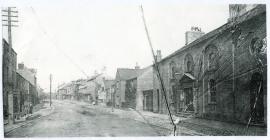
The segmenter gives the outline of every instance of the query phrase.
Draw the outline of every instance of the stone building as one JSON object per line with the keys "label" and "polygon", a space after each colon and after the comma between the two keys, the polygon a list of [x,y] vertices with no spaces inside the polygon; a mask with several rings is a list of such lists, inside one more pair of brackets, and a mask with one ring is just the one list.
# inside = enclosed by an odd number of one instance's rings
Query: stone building
{"label": "stone building", "polygon": [[135,109],[136,107],[136,102],[137,86],[137,77],[133,77],[133,78],[126,80],[125,87],[125,103],[122,107],[128,108],[132,108]]}
{"label": "stone building", "polygon": [[[140,75],[143,70],[144,69],[140,69],[140,68],[137,64],[135,68],[136,69],[119,68],[117,70],[115,81],[115,100],[114,98],[115,106],[118,107],[125,107],[130,103],[126,102],[126,84],[127,80],[130,80],[135,78],[139,75]],[[135,100],[134,101],[135,103]]]}
{"label": "stone building", "polygon": [[65,100],[65,96],[67,92],[66,85],[68,84],[65,83],[63,83],[57,86],[57,99],[63,100],[64,98]]}
{"label": "stone building", "polygon": [[[153,66],[150,66],[145,68],[144,72],[137,77],[137,86],[136,103],[136,110],[143,110],[150,111],[154,111],[154,107],[152,106],[160,106],[158,105],[154,105],[153,100],[156,100],[154,99],[153,98]],[[159,112],[156,110],[155,108],[155,112]],[[157,103],[156,101],[155,103]]]}
{"label": "stone building", "polygon": [[[168,99],[172,110],[174,114],[178,114],[189,113],[204,118],[242,123],[247,123],[251,116],[251,123],[266,125],[267,101],[266,103],[267,85],[266,44],[266,5],[257,5],[252,8],[234,17],[222,26],[202,36],[189,43],[180,49],[163,59],[158,63],[165,86]],[[163,97],[160,93],[160,89],[159,82],[156,76],[156,71],[154,71],[153,92],[153,109],[160,113],[167,113]],[[234,9],[230,5],[230,12],[233,12]],[[256,108],[253,107],[256,101]]]}
{"label": "stone building", "polygon": [[14,111],[13,100],[13,96],[16,96],[16,76],[17,58],[17,54],[9,45],[5,39],[3,39],[2,42],[2,47],[3,45],[2,52],[3,52],[2,57],[2,85],[3,91],[3,117],[6,123],[7,122],[8,122],[8,118],[10,118],[9,121],[11,123],[13,123],[14,117]]}
{"label": "stone building", "polygon": [[90,102],[90,104],[93,100],[93,95],[96,91],[95,90],[96,86],[95,82],[91,80],[86,80],[85,78],[84,82],[81,83],[79,87],[79,92],[81,95],[81,100],[88,102]]}
{"label": "stone building", "polygon": [[30,87],[31,83],[27,80],[22,76],[22,75],[17,72],[17,88],[18,94],[15,98],[14,96],[14,106],[15,118],[18,118],[25,115],[30,113],[30,106],[32,103],[30,91],[31,85]]}
{"label": "stone building", "polygon": [[[37,82],[36,73],[37,73],[36,69],[31,68],[27,68],[23,63],[22,63],[18,64],[18,66],[17,73],[22,77],[28,82],[29,82],[29,95],[30,93],[29,100],[30,100],[32,105],[34,105],[38,104],[38,97],[37,86]],[[23,88],[22,90],[24,90]]]}

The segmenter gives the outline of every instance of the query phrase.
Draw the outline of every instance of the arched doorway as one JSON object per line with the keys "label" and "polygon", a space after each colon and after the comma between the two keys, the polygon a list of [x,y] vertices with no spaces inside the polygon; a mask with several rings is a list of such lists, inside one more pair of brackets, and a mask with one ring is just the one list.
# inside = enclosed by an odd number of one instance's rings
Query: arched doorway
{"label": "arched doorway", "polygon": [[259,73],[254,73],[251,78],[250,87],[250,110],[252,118],[251,122],[256,124],[265,122],[264,121],[264,113],[263,92],[263,78],[261,74]]}

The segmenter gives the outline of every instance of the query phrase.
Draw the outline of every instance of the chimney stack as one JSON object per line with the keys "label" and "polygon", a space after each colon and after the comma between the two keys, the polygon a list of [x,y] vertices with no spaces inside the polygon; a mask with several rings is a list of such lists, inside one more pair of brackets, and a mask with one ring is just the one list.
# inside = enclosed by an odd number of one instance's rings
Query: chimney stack
{"label": "chimney stack", "polygon": [[18,69],[19,69],[23,70],[24,68],[24,63],[19,63],[18,65]]}
{"label": "chimney stack", "polygon": [[185,34],[186,40],[186,44],[184,45],[187,45],[199,38],[205,34],[205,33],[201,31],[201,28],[197,27],[191,27],[191,31],[187,31]]}
{"label": "chimney stack", "polygon": [[230,4],[229,7],[229,16],[228,21],[232,21],[236,18],[242,15],[248,11],[249,11],[257,6],[257,4]]}
{"label": "chimney stack", "polygon": [[136,64],[135,69],[140,69],[140,67],[136,61]]}
{"label": "chimney stack", "polygon": [[30,68],[29,71],[35,75],[37,74],[37,70],[33,68]]}
{"label": "chimney stack", "polygon": [[157,62],[160,62],[162,58],[161,51],[162,50],[157,50],[156,58]]}

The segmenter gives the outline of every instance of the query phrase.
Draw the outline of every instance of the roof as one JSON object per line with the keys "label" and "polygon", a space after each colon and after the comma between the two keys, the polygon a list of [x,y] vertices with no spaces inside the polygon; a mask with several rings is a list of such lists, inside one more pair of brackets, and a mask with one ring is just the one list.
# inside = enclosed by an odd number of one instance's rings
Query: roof
{"label": "roof", "polygon": [[195,80],[196,78],[192,75],[188,73],[184,73],[181,77],[180,80],[181,80],[185,78],[192,79],[190,80]]}
{"label": "roof", "polygon": [[162,59],[159,63],[165,61],[165,60],[170,58],[182,52],[187,49],[200,43],[212,37],[217,36],[222,33],[226,30],[234,26],[250,19],[261,14],[266,12],[266,6],[263,4],[258,4],[258,6],[257,6],[251,10],[236,18],[235,19],[235,20],[228,22],[220,27],[208,33],[197,39],[189,44],[184,46],[173,53],[169,55]]}
{"label": "roof", "polygon": [[34,74],[27,69],[17,69],[17,73],[20,75],[31,84],[34,85],[35,85],[35,74]]}
{"label": "roof", "polygon": [[[8,42],[3,38],[2,41],[3,45],[1,46],[6,47],[10,49],[11,49],[12,52],[16,55],[17,55],[16,51],[11,47],[10,47]],[[4,52],[3,51],[3,53],[4,53]]]}
{"label": "roof", "polygon": [[122,80],[126,80],[135,78],[139,75],[145,70],[143,69],[133,69],[123,68],[119,68],[117,69],[118,77],[116,77],[117,79]]}
{"label": "roof", "polygon": [[102,75],[103,74],[97,74],[93,76],[86,80],[88,81],[86,82],[94,80],[98,77]]}
{"label": "roof", "polygon": [[110,87],[114,84],[114,80],[106,80],[104,81],[105,87],[105,88],[109,88]]}

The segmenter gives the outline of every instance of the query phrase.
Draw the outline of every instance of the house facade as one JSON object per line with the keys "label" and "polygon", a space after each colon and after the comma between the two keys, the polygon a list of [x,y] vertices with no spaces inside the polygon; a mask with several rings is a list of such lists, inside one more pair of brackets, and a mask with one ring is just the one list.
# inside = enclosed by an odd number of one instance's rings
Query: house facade
{"label": "house facade", "polygon": [[2,59],[2,73],[3,101],[3,116],[4,120],[8,120],[8,122],[13,123],[14,118],[14,114],[13,112],[14,108],[13,103],[13,96],[16,96],[16,78],[17,60],[17,54],[9,45],[5,39],[3,39],[2,42],[2,52],[3,50]]}
{"label": "house facade", "polygon": [[[136,65],[135,69],[122,68],[118,68],[117,71],[115,81],[115,96],[114,102],[116,107],[127,107],[129,103],[129,102],[126,101],[126,84],[127,80],[130,80],[135,78],[142,73],[143,69],[141,69],[137,66]],[[135,99],[134,102],[136,101]],[[136,99],[136,96],[135,97]]]}
{"label": "house facade", "polygon": [[134,78],[126,80],[125,87],[125,104],[122,106],[126,108],[131,108],[135,109],[136,107],[136,103],[137,87],[137,77],[134,77]]}
{"label": "house facade", "polygon": [[[196,39],[177,51],[161,60],[158,64],[166,89],[168,100],[173,113],[177,115],[183,113],[190,113],[199,117],[225,121],[230,121],[234,122],[247,123],[252,113],[252,123],[261,124],[266,125],[266,108],[267,104],[266,100],[267,88],[266,37],[266,9],[265,5],[258,5],[230,21],[224,25]],[[155,107],[158,113],[168,113],[163,98],[160,94],[160,83],[154,70],[153,85],[153,101],[159,102],[153,104],[153,111]],[[253,107],[256,101],[256,108]],[[201,34],[201,30],[196,31]]]}
{"label": "house facade", "polygon": [[[152,98],[154,97],[153,95],[154,94],[153,89],[154,91],[153,84],[153,69],[154,67],[152,66],[150,66],[145,68],[144,72],[141,73],[137,78],[137,86],[136,103],[136,110],[142,110],[155,112],[159,112],[157,107],[159,107],[159,105],[153,105],[155,104],[159,104],[159,101],[160,100]],[[159,97],[160,96],[156,96],[155,97]]]}
{"label": "house facade", "polygon": [[37,78],[36,76],[37,70],[32,68],[27,68],[23,63],[19,63],[18,66],[17,73],[22,77],[28,82],[29,82],[29,90],[30,98],[29,96],[32,105],[35,105],[39,103],[38,99],[37,82]]}

